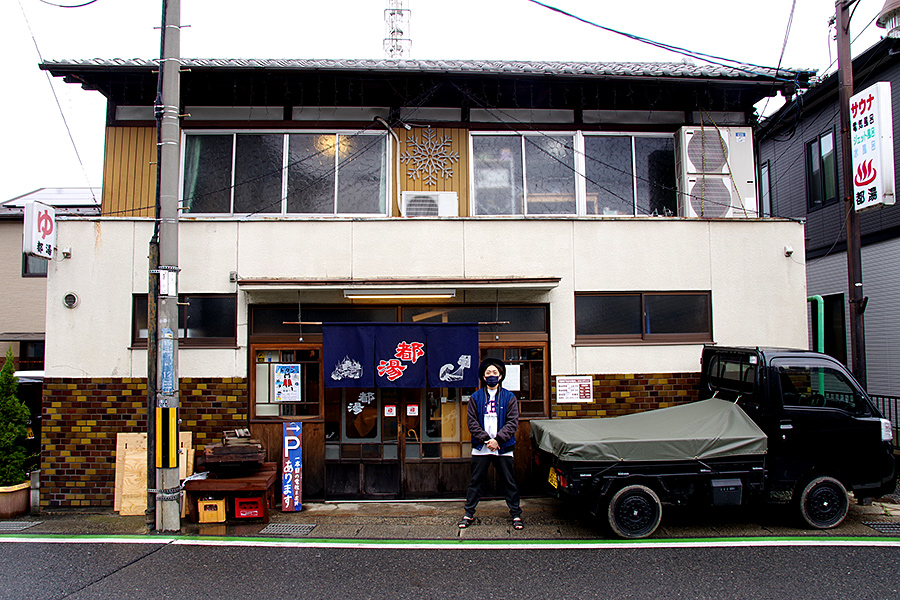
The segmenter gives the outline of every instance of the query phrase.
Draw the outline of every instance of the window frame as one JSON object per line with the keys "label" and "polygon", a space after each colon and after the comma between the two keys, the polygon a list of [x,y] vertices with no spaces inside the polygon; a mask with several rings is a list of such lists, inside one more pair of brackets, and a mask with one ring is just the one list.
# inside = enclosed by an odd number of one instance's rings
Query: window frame
{"label": "window frame", "polygon": [[[531,216],[548,217],[602,217],[606,216],[629,217],[638,216],[639,192],[637,165],[638,160],[635,142],[636,138],[654,138],[672,140],[671,134],[656,132],[640,132],[628,131],[606,132],[575,130],[516,131],[469,131],[469,151],[471,165],[469,177],[470,201],[469,214],[478,217],[527,217]],[[525,141],[525,137],[563,137],[571,136],[572,142],[575,203],[575,213],[531,213],[528,209],[528,177],[526,165],[527,161]],[[483,214],[478,213],[476,179],[475,137],[516,136],[521,139],[521,161],[523,198],[521,213]],[[631,214],[613,215],[605,215],[587,212],[587,160],[585,139],[589,137],[607,137],[628,138],[630,147],[632,208]],[[672,180],[673,189],[677,187],[677,182]],[[673,173],[675,157],[673,148]],[[677,210],[671,216],[677,216]]]}
{"label": "window frame", "polygon": [[[197,294],[182,294],[178,295],[179,309],[178,319],[179,323],[179,333],[186,329],[184,321],[187,317],[186,303],[192,298],[229,298],[234,300],[234,318],[235,325],[233,337],[184,337],[178,336],[179,348],[237,348],[237,322],[238,302],[236,294],[195,293]],[[136,318],[138,314],[138,303],[141,298],[149,303],[148,294],[132,294],[131,345],[131,349],[148,348],[148,337],[140,337],[140,332]]]}
{"label": "window frame", "polygon": [[[573,299],[575,311],[575,346],[632,345],[659,345],[712,343],[714,339],[713,334],[713,311],[712,292],[708,290],[686,290],[684,291],[628,291],[606,292],[575,292]],[[619,334],[578,334],[577,306],[579,297],[640,297],[640,315],[641,331],[638,335],[633,333]],[[647,333],[647,296],[705,296],[707,300],[708,311],[707,320],[707,331],[702,333],[683,332],[679,333]]]}
{"label": "window frame", "polygon": [[763,217],[770,217],[773,213],[772,208],[771,167],[769,159],[761,162],[760,161],[758,179],[759,185],[760,215]]}
{"label": "window frame", "polygon": [[[840,184],[838,176],[837,139],[834,127],[819,134],[805,144],[806,185],[807,207],[808,212],[817,210],[830,205],[837,203],[840,195]],[[822,152],[822,140],[831,137],[833,161],[830,176],[834,186],[834,196],[826,196],[826,189],[829,177],[826,173],[825,161]],[[814,157],[818,164],[818,176],[814,175],[813,164]],[[821,198],[815,198],[817,190],[821,194]]]}
{"label": "window frame", "polygon": [[[33,257],[23,253],[22,256],[22,265],[21,276],[24,278],[47,278],[49,269],[49,259]],[[43,264],[44,268],[43,271],[34,271],[29,268],[29,263],[34,264]],[[31,261],[41,261],[41,263],[35,263]]]}
{"label": "window frame", "polygon": [[[372,131],[365,129],[239,129],[188,129],[182,129],[179,183],[179,211],[182,216],[195,217],[245,217],[249,216],[274,217],[300,216],[326,218],[340,217],[357,218],[390,216],[392,209],[393,187],[393,145],[386,131]],[[332,211],[319,213],[301,212],[288,212],[288,184],[290,135],[325,135],[336,136],[335,149],[340,147],[340,137],[345,136],[353,138],[359,135],[381,138],[385,152],[382,157],[385,170],[383,195],[384,205],[382,212],[364,213],[338,212],[340,204],[339,193],[340,188],[339,179],[340,170],[339,161],[340,152],[335,152],[335,167],[330,179],[334,190]],[[237,162],[237,139],[239,135],[282,135],[281,190],[280,206],[278,211],[235,212],[235,174]],[[185,206],[184,189],[185,182],[187,138],[191,136],[215,136],[232,136],[231,152],[229,212],[192,212]]]}

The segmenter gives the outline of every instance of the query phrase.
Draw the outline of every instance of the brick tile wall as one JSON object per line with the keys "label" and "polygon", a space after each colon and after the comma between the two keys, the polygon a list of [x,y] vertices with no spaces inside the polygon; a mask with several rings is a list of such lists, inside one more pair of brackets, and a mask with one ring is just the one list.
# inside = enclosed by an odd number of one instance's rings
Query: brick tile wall
{"label": "brick tile wall", "polygon": [[[42,507],[112,506],[114,498],[116,433],[134,433],[146,431],[146,378],[45,378],[43,387],[41,501]],[[181,378],[181,430],[193,432],[194,447],[200,452],[208,440],[219,440],[223,430],[247,426],[248,382],[243,378]]]}
{"label": "brick tile wall", "polygon": [[566,403],[560,404],[556,402],[557,395],[555,379],[552,384],[551,395],[551,418],[610,417],[677,405],[698,400],[699,373],[653,373],[649,374],[593,374],[593,403],[574,404]]}

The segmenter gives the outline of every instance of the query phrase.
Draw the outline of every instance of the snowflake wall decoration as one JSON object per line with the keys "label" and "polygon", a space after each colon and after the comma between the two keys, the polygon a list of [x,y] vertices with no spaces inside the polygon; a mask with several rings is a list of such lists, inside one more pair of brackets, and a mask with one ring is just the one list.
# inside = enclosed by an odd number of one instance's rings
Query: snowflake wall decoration
{"label": "snowflake wall decoration", "polygon": [[437,138],[434,130],[429,128],[424,130],[421,142],[417,136],[413,136],[406,143],[408,151],[401,153],[400,160],[407,165],[407,172],[408,178],[414,180],[422,177],[424,185],[436,185],[438,172],[444,179],[453,178],[452,163],[459,161],[459,153],[450,149],[452,138],[448,134]]}

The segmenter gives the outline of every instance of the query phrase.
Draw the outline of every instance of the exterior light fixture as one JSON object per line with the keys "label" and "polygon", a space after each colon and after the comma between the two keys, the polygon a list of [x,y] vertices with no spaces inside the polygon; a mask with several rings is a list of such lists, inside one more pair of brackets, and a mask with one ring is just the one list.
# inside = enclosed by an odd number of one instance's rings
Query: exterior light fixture
{"label": "exterior light fixture", "polygon": [[456,289],[349,289],[344,291],[344,297],[350,299],[387,300],[416,299],[445,299],[456,297]]}
{"label": "exterior light fixture", "polygon": [[886,1],[876,20],[876,25],[887,30],[887,37],[894,38],[900,38],[900,0],[886,0]]}

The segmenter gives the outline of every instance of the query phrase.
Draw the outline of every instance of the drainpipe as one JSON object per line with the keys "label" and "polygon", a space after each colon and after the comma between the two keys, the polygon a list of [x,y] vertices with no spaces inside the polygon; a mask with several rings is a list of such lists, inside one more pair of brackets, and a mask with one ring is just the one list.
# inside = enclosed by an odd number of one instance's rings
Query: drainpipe
{"label": "drainpipe", "polygon": [[815,307],[815,318],[814,316],[816,331],[816,348],[813,349],[818,352],[824,352],[824,300],[822,296],[818,295],[813,295],[808,297],[808,302],[814,303]]}
{"label": "drainpipe", "polygon": [[385,127],[390,135],[394,138],[397,147],[396,158],[396,181],[397,195],[398,211],[401,207],[401,190],[400,167],[400,145],[401,143],[399,137],[384,119],[377,115],[374,119]]}
{"label": "drainpipe", "polygon": [[[815,308],[816,346],[815,351],[824,353],[824,298],[820,295],[813,295],[808,297],[808,302],[814,302]],[[824,396],[825,392],[824,372],[820,370],[818,376],[818,393]]]}

